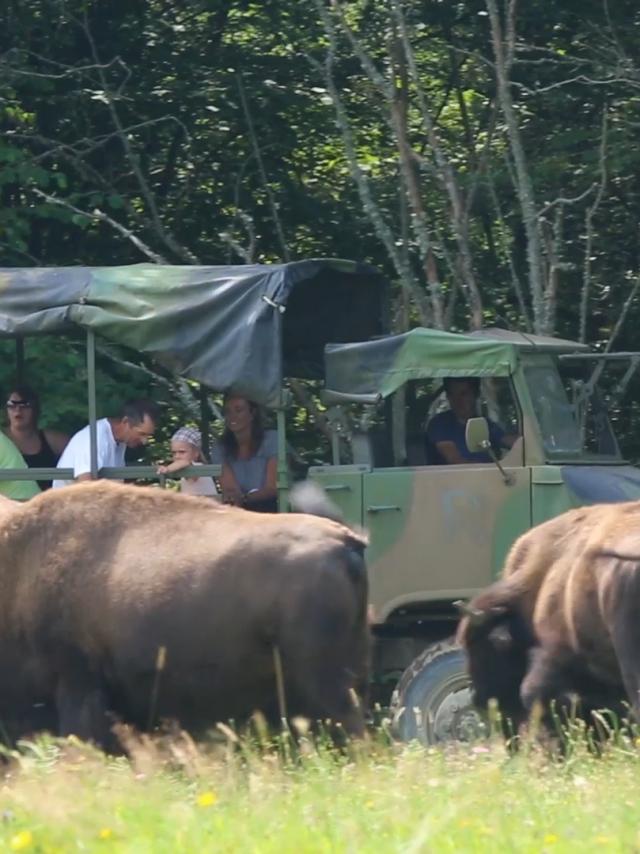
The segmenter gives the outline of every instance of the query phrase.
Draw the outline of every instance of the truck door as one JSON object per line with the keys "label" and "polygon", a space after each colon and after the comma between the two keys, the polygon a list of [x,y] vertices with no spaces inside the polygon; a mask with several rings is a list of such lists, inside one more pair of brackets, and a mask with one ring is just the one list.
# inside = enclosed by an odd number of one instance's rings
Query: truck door
{"label": "truck door", "polygon": [[309,469],[308,478],[320,484],[332,500],[342,512],[347,523],[359,526],[363,526],[362,482],[363,472],[370,471],[370,467],[359,465],[338,465],[334,466],[314,466]]}
{"label": "truck door", "polygon": [[491,582],[499,573],[508,548],[518,535],[528,529],[531,523],[530,473],[518,460],[518,448],[514,446],[502,463],[512,482],[507,486],[497,466],[490,464],[377,469],[363,474],[363,525],[369,530],[370,542],[367,555],[370,576],[371,600],[381,621],[395,609],[413,602],[448,600],[470,596]]}

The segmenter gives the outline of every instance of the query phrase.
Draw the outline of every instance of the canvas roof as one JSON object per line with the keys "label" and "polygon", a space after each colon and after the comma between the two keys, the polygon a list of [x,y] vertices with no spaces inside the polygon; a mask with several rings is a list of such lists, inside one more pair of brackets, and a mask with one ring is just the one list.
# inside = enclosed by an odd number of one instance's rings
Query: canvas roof
{"label": "canvas roof", "polygon": [[368,265],[336,259],[315,259],[284,264],[233,266],[177,266],[146,264],[108,267],[0,268],[0,337],[60,334],[89,329],[109,341],[148,355],[174,372],[218,390],[232,388],[265,405],[277,405],[283,376],[319,379],[323,373],[323,347],[329,341],[359,341],[385,332],[387,286],[382,274]]}
{"label": "canvas roof", "polygon": [[368,342],[340,344],[329,343],[325,348],[326,388],[329,394],[369,397],[387,397],[409,380],[451,377],[509,376],[515,370],[521,350],[537,350],[543,352],[573,352],[588,349],[585,345],[570,341],[501,330],[482,330],[468,334],[458,334],[427,328],[417,328],[399,335],[392,335]]}

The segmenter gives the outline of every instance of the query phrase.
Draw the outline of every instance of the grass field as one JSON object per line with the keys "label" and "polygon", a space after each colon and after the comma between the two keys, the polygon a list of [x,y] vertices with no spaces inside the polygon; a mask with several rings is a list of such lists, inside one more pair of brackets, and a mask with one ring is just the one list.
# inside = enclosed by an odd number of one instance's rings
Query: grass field
{"label": "grass field", "polygon": [[0,808],[0,851],[55,852],[343,852],[527,852],[640,851],[640,751],[631,741],[611,747],[598,759],[577,742],[563,760],[555,760],[540,747],[528,746],[510,757],[499,740],[491,744],[440,749],[374,743],[342,756],[326,746],[314,748],[305,741],[294,759],[283,744],[270,750],[233,743],[197,747],[183,736],[157,742],[133,742],[130,759],[110,759],[78,742],[44,740],[24,745],[9,758],[2,784]]}

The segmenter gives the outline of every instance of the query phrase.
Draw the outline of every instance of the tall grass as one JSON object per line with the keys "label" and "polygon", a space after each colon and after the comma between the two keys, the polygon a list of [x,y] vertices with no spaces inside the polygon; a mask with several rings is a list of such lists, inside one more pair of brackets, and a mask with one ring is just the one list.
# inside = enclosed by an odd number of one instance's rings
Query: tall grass
{"label": "tall grass", "polygon": [[323,739],[313,742],[304,736],[297,745],[285,736],[270,744],[260,730],[254,740],[238,739],[229,729],[223,742],[196,745],[182,733],[151,740],[125,733],[130,758],[110,758],[73,739],[58,741],[44,737],[8,755],[0,792],[0,850],[52,852],[279,852],[441,852],[640,851],[640,755],[632,738],[617,737],[596,757],[579,731],[571,732],[561,759],[531,741],[513,756],[500,740],[437,749],[411,745],[393,745],[384,736],[340,752]]}

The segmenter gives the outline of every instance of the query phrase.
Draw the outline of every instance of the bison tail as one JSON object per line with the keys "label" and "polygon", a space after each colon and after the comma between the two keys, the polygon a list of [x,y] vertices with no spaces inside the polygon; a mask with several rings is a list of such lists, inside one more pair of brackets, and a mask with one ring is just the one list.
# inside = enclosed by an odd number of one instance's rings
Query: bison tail
{"label": "bison tail", "polygon": [[345,526],[351,534],[349,544],[358,554],[363,555],[368,542],[368,533],[360,527],[346,522],[342,511],[328,496],[325,490],[318,484],[312,481],[306,480],[298,483],[293,486],[290,493],[290,505],[293,512],[308,514],[329,519]]}
{"label": "bison tail", "polygon": [[306,480],[293,485],[290,495],[290,503],[293,511],[327,518],[340,523],[344,523],[344,515],[338,506],[330,500],[324,489],[314,482]]}

